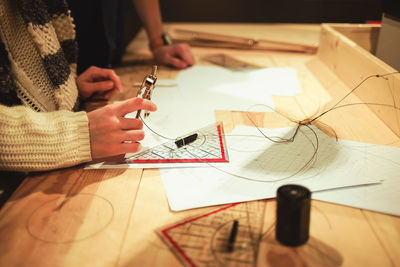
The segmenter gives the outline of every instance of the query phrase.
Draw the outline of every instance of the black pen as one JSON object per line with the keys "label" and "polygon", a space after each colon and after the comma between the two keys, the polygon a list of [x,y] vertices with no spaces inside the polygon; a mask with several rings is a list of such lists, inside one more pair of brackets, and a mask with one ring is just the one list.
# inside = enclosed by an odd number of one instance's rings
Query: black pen
{"label": "black pen", "polygon": [[237,234],[238,228],[238,220],[234,220],[234,222],[233,222],[229,238],[227,246],[227,251],[229,252],[233,252],[234,248],[234,245]]}

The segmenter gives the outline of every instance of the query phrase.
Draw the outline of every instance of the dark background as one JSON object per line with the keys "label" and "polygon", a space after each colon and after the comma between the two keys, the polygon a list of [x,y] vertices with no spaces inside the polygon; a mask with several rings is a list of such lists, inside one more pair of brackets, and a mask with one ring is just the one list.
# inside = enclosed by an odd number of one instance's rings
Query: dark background
{"label": "dark background", "polygon": [[276,1],[268,0],[160,0],[161,8],[164,22],[247,22],[251,23],[264,22],[305,23],[339,22],[360,23],[364,23],[370,20],[381,20],[384,0],[280,0]]}

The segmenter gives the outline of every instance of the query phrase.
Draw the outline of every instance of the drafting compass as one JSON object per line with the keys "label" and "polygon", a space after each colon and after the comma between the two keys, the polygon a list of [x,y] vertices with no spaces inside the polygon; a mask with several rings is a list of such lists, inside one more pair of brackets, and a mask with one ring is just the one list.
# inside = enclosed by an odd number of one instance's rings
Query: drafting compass
{"label": "drafting compass", "polygon": [[[146,76],[138,90],[136,97],[140,97],[144,99],[151,100],[151,98],[153,91],[155,87],[155,84],[157,80],[156,73],[157,75],[157,67],[158,66],[154,65],[152,71],[152,73]],[[136,114],[136,119],[140,118],[141,110],[138,110]],[[150,113],[149,111],[145,111],[144,114],[144,118],[148,117]]]}

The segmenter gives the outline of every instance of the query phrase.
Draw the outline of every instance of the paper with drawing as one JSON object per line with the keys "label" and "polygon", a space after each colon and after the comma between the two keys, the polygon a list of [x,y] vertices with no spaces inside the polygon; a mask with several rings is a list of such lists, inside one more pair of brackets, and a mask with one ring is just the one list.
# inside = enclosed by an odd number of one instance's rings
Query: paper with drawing
{"label": "paper with drawing", "polygon": [[[282,184],[293,183],[304,185],[313,191],[347,187],[358,185],[378,183],[385,179],[397,178],[400,164],[400,149],[396,148],[336,139],[329,137],[314,127],[318,137],[318,150],[315,158],[312,157],[317,145],[314,134],[304,126],[292,144],[277,144],[269,141],[259,133],[255,127],[239,126],[226,139],[230,160],[228,165],[221,166],[214,164],[219,169],[213,167],[199,168],[159,169],[171,209],[176,210],[182,210],[206,206],[275,197],[277,188]],[[281,129],[261,129],[269,136],[289,137],[295,128],[283,128]]]}

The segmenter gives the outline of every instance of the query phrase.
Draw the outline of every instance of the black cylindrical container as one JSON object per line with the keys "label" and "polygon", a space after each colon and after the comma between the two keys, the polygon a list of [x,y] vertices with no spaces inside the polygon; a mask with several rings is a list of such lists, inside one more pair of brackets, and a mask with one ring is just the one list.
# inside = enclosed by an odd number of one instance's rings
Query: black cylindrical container
{"label": "black cylindrical container", "polygon": [[309,237],[310,212],[311,192],[305,187],[299,185],[290,184],[278,187],[277,194],[277,211],[276,234],[276,239],[282,244],[288,246],[298,246],[306,243]]}

